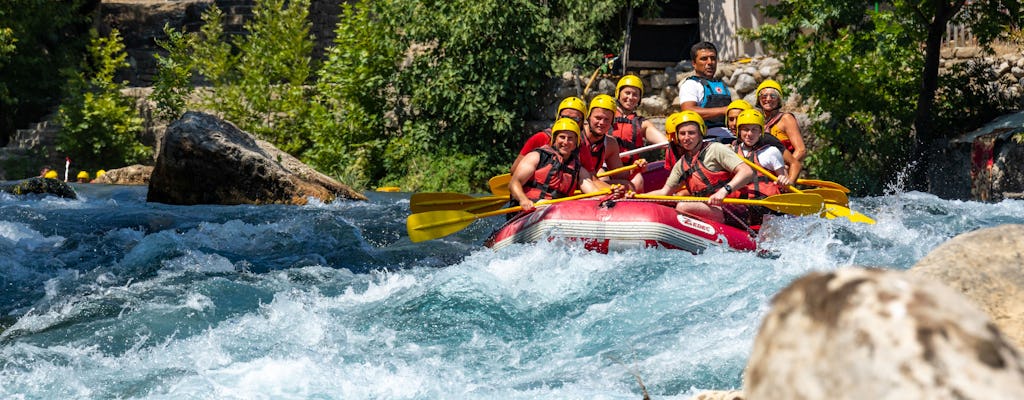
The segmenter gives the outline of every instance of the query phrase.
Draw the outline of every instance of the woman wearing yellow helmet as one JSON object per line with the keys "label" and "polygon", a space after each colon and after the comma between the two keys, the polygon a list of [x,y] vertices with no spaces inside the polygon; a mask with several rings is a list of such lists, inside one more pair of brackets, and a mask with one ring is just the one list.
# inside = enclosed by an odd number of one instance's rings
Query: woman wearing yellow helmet
{"label": "woman wearing yellow helmet", "polygon": [[756,91],[758,106],[763,112],[766,119],[765,130],[780,140],[793,155],[797,159],[802,161],[806,155],[806,149],[798,122],[793,114],[781,111],[783,90],[779,83],[770,79],[765,79],[758,87]]}
{"label": "woman wearing yellow helmet", "polygon": [[[675,194],[685,185],[685,193],[709,198],[708,203],[686,202],[678,202],[676,208],[678,213],[690,214],[724,223],[723,199],[727,197],[736,197],[735,188],[743,187],[753,179],[755,173],[730,148],[720,143],[703,141],[707,129],[701,116],[694,111],[683,111],[678,117],[672,116],[665,122],[675,124],[675,130],[671,133],[673,145],[678,146],[678,159],[663,187],[650,193],[656,195],[668,195]],[[726,205],[733,215],[746,213],[744,208]]]}
{"label": "woman wearing yellow helmet", "polygon": [[[612,134],[617,140],[622,150],[631,150],[645,146],[645,140],[647,144],[658,144],[667,142],[665,134],[657,129],[654,124],[636,113],[637,108],[641,101],[644,89],[643,83],[640,78],[634,75],[625,75],[619,81],[616,88],[616,107]],[[621,159],[624,164],[636,161],[641,158],[638,154]]]}
{"label": "woman wearing yellow helmet", "polygon": [[[585,168],[581,165],[577,150],[581,139],[581,132],[578,124],[570,118],[560,118],[552,127],[551,142],[526,154],[512,173],[512,178],[509,183],[512,204],[522,206],[524,211],[532,211],[534,202],[543,199],[552,199],[570,196],[577,188],[586,193],[602,190],[611,186],[597,179]],[[617,193],[621,195],[623,190],[619,189]]]}
{"label": "woman wearing yellow helmet", "polygon": [[[583,124],[586,113],[586,106],[583,100],[575,96],[571,96],[564,99],[560,102],[555,115],[555,119],[566,118],[571,119],[581,126]],[[552,139],[551,133],[551,129],[545,129],[536,133],[528,139],[523,145],[516,159],[513,163],[509,171],[514,171],[525,155],[538,148],[550,143]]]}

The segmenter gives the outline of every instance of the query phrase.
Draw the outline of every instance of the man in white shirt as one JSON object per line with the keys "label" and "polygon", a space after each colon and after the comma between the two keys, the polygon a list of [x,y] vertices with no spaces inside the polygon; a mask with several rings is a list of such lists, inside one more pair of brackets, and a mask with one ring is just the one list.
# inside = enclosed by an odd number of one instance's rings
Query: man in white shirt
{"label": "man in white shirt", "polygon": [[679,83],[679,98],[682,111],[694,111],[702,117],[707,125],[707,140],[715,140],[725,143],[730,143],[735,138],[725,125],[725,117],[728,110],[727,106],[732,100],[729,90],[721,80],[714,78],[717,70],[717,48],[711,42],[700,42],[691,47],[691,60],[694,67],[695,75]]}

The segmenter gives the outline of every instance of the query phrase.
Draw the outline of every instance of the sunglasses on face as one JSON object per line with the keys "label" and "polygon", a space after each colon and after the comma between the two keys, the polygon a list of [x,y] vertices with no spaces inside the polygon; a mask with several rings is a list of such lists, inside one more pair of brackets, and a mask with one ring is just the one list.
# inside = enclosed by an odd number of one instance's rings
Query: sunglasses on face
{"label": "sunglasses on face", "polygon": [[780,97],[776,94],[772,93],[766,93],[768,94],[763,94],[759,97],[762,99],[770,98],[771,99],[777,99]]}
{"label": "sunglasses on face", "polygon": [[570,116],[566,115],[560,115],[559,118],[567,118],[572,120],[576,122],[577,124],[582,125],[583,119],[584,118]]}

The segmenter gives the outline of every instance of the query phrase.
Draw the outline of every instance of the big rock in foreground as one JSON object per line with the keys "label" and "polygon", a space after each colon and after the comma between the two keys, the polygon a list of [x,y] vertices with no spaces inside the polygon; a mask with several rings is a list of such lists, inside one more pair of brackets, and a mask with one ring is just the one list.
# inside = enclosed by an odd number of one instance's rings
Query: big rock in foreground
{"label": "big rock in foreground", "polygon": [[1004,333],[1020,348],[1024,348],[1024,225],[1014,224],[983,229],[959,235],[935,248],[908,271],[912,274],[932,278],[962,293],[988,314]]}
{"label": "big rock in foreground", "polygon": [[365,196],[303,164],[295,158],[263,141],[258,140],[229,123],[209,114],[189,112],[167,129],[150,180],[147,201],[184,205],[203,204],[304,204],[312,197],[328,202],[338,198],[366,200]]}
{"label": "big rock in foreground", "polygon": [[847,268],[831,273],[813,273],[800,278],[776,296],[759,332],[747,367],[744,391],[747,400],[772,399],[1024,399],[1024,360],[987,316],[957,292],[937,282],[903,272]]}

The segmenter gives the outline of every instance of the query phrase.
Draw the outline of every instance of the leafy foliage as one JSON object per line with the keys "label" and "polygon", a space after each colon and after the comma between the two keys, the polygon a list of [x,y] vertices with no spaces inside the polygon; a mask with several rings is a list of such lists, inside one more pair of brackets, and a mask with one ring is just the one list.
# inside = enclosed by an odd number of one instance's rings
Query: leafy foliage
{"label": "leafy foliage", "polygon": [[120,93],[127,83],[114,83],[114,75],[119,68],[127,67],[126,56],[119,32],[115,29],[109,37],[103,38],[92,32],[93,39],[88,47],[88,56],[79,70],[71,72],[64,101],[60,107],[58,119],[62,126],[58,149],[76,160],[78,164],[88,168],[102,167],[107,168],[126,165],[138,162],[149,156],[151,150],[138,141],[138,135],[142,129],[142,120],[137,114],[133,99]]}
{"label": "leafy foliage", "polygon": [[88,41],[88,27],[92,20],[89,14],[98,2],[71,0],[58,3],[42,0],[5,0],[0,8],[0,143],[6,143],[6,138],[9,133],[30,123],[38,121],[58,104],[65,80],[61,74],[61,69],[78,66]]}
{"label": "leafy foliage", "polygon": [[[929,37],[929,17],[941,7],[929,2],[898,1],[876,8],[873,1],[784,0],[764,8],[765,15],[778,20],[776,24],[763,26],[759,31],[745,33],[748,37],[762,40],[774,53],[781,54],[788,83],[815,102],[810,130],[816,141],[806,163],[812,175],[848,183],[861,194],[879,194],[894,174],[903,170],[908,163],[922,161],[914,152],[919,138],[914,129],[915,113],[920,105],[925,63],[921,48]],[[970,100],[953,98],[959,93],[984,93],[981,86],[961,86],[956,77],[944,80],[939,99],[948,102],[928,111],[932,121],[947,121],[951,123],[933,125],[947,132],[928,132],[929,136],[947,136],[977,118],[988,118],[981,113],[964,115],[961,101],[979,101],[971,108],[995,110],[994,101],[997,97],[971,96]],[[990,40],[999,29],[986,25],[972,26],[982,39]],[[989,6],[1000,2],[993,0],[982,2]]]}
{"label": "leafy foliage", "polygon": [[879,193],[893,165],[901,165],[909,161],[910,122],[913,116],[914,104],[906,100],[914,97],[921,56],[915,45],[920,37],[903,27],[897,15],[885,10],[877,12],[867,9],[867,2],[783,1],[765,8],[766,15],[779,20],[778,24],[765,26],[753,36],[762,40],[782,56],[784,63],[783,75],[791,78],[786,83],[797,87],[799,93],[815,100],[813,123],[809,130],[814,133],[816,148],[811,151],[806,164],[814,176],[844,182],[862,192]]}
{"label": "leafy foliage", "polygon": [[[155,91],[158,107],[166,118],[174,118],[191,106],[213,110],[240,127],[292,154],[302,154],[312,146],[311,133],[307,130],[314,112],[306,84],[312,75],[311,56],[313,44],[308,18],[309,0],[284,1],[280,0],[261,0],[256,3],[253,19],[245,23],[246,35],[228,38],[223,31],[223,13],[213,4],[203,15],[204,24],[198,34],[188,34],[165,29],[169,38],[159,44],[169,53],[166,57],[159,57],[160,68]],[[192,93],[191,82],[196,73],[213,87],[199,91],[200,103],[191,105],[187,102]]]}
{"label": "leafy foliage", "polygon": [[157,40],[158,45],[170,53],[165,56],[159,54],[155,55],[158,67],[158,71],[153,85],[154,89],[151,97],[157,104],[158,117],[167,120],[173,120],[178,118],[186,111],[187,101],[193,90],[191,81],[197,58],[193,58],[189,52],[194,46],[193,37],[174,30],[165,25],[164,32],[167,36],[166,40]]}
{"label": "leafy foliage", "polygon": [[[351,175],[353,162],[361,163],[358,169],[384,175],[365,176],[356,185],[380,181],[410,189],[479,188],[485,180],[475,175],[492,175],[506,167],[526,117],[550,69],[545,52],[545,11],[532,1],[520,0],[507,3],[456,1],[407,2],[394,0],[366,2],[346,7],[337,31],[337,39],[319,76],[320,100],[337,131],[323,134],[320,141],[334,144],[316,152],[311,160],[324,170]],[[424,168],[437,167],[448,160],[461,166],[461,173],[435,174],[434,181],[424,180]],[[334,157],[338,164],[322,164]]]}

